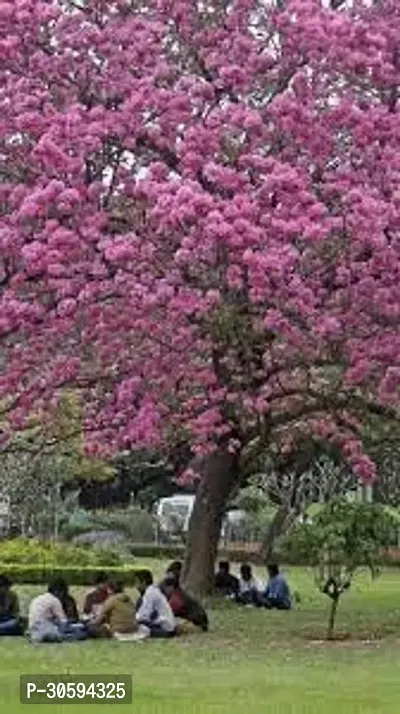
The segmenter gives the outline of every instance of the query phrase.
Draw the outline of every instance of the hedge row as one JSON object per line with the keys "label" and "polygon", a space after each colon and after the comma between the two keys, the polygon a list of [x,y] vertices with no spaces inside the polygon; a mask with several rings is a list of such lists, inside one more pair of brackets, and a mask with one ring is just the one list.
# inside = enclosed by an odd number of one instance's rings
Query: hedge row
{"label": "hedge row", "polygon": [[[129,550],[134,557],[141,558],[154,558],[168,560],[183,559],[185,554],[185,546],[181,544],[133,544]],[[263,565],[264,562],[259,552],[260,545],[256,543],[239,543],[228,546],[218,548],[218,560],[227,560],[233,563],[240,563],[247,562],[257,565]],[[304,559],[299,557],[298,553],[282,547],[278,548],[273,558],[279,562],[283,562],[288,565],[297,566],[305,566],[310,565]],[[400,548],[391,548],[382,552],[381,561],[382,565],[393,566],[400,566]]]}
{"label": "hedge row", "polygon": [[[256,543],[242,543],[233,543],[228,546],[221,546],[218,550],[218,560],[227,560],[233,563],[241,563],[248,562],[257,565],[262,565],[264,562],[259,552],[260,544]],[[134,544],[129,547],[130,553],[136,558],[154,558],[168,560],[183,559],[185,555],[185,546],[182,544]],[[301,564],[296,562],[296,559],[288,561],[285,556],[285,562],[292,565]],[[282,561],[282,555],[279,551],[276,555],[276,559]]]}
{"label": "hedge row", "polygon": [[[130,553],[137,558],[154,558],[168,560],[183,559],[185,555],[185,546],[181,544],[134,544],[129,547]],[[262,563],[261,559],[254,544],[246,544],[242,543],[237,545],[232,544],[231,546],[218,548],[218,560],[226,560],[239,563],[246,562],[251,562],[255,564]]]}
{"label": "hedge row", "polygon": [[185,546],[182,544],[166,544],[144,543],[134,543],[128,547],[129,551],[134,557],[141,558],[148,558],[171,559],[171,560],[178,559],[182,559],[185,553]]}
{"label": "hedge row", "polygon": [[42,584],[47,582],[53,578],[60,577],[64,578],[69,584],[78,586],[92,586],[97,575],[106,570],[108,577],[120,581],[126,586],[133,586],[136,581],[138,573],[144,568],[120,567],[107,568],[95,567],[66,566],[56,567],[41,565],[22,565],[18,564],[0,563],[0,572],[7,575],[14,584]]}
{"label": "hedge row", "polygon": [[[185,546],[178,544],[174,545],[168,544],[163,544],[157,545],[153,543],[135,543],[129,547],[129,552],[136,558],[159,558],[163,560],[182,560],[185,555]],[[218,550],[218,560],[229,560],[235,563],[242,563],[248,561],[255,563],[260,562],[260,558],[257,552],[246,546],[246,543],[239,546],[223,547]]]}
{"label": "hedge row", "polygon": [[[109,577],[120,581],[127,587],[134,586],[138,575],[144,567],[115,567],[109,568],[73,566],[28,565],[4,563],[0,563],[0,572],[7,575],[14,584],[46,584],[51,578],[62,577],[71,585],[80,586],[91,586],[99,573],[105,569]],[[250,562],[256,564],[262,564],[259,554],[237,550],[220,550],[218,557],[233,562]],[[142,557],[174,559],[182,557],[183,549],[173,549],[169,548],[150,552],[141,553]],[[396,548],[394,552],[384,553],[382,559],[382,565],[393,566],[400,566],[400,552]],[[283,555],[277,558],[288,565],[308,565],[305,563],[293,562],[292,558],[288,558]]]}

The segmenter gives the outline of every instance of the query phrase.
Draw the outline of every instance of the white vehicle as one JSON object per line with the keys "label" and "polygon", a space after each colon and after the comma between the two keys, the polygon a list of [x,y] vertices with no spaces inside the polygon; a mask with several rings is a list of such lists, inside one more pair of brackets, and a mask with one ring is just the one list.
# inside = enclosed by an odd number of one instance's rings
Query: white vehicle
{"label": "white vehicle", "polygon": [[[195,494],[177,494],[170,497],[160,499],[156,505],[156,515],[161,531],[173,536],[179,536],[188,532],[190,518],[192,513],[195,500]],[[245,511],[237,509],[233,509],[226,512],[221,529],[221,538],[225,538],[233,535],[236,530],[243,529],[247,521],[248,517]]]}
{"label": "white vehicle", "polygon": [[245,540],[246,533],[248,526],[249,517],[246,511],[236,508],[227,511],[223,519],[220,538],[228,542],[241,540]]}
{"label": "white vehicle", "polygon": [[190,519],[192,512],[195,499],[195,494],[177,494],[170,497],[163,498],[159,500],[156,506],[156,515],[161,531],[173,535],[179,535],[183,533],[187,533]]}

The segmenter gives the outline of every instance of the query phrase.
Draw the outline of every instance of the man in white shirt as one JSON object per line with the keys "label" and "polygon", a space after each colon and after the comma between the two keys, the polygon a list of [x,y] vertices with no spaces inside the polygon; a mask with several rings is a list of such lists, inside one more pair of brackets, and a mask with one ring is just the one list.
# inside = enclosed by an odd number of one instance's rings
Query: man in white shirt
{"label": "man in white shirt", "polygon": [[259,582],[254,578],[251,566],[246,563],[242,564],[240,569],[239,590],[237,598],[238,603],[246,605],[252,605],[260,607],[262,605],[261,588]]}
{"label": "man in white shirt", "polygon": [[176,620],[167,599],[159,587],[153,584],[153,577],[150,571],[144,570],[137,575],[137,586],[141,596],[140,603],[136,614],[136,618],[141,633],[146,634],[151,637],[161,637],[165,638],[174,636],[176,629]]}
{"label": "man in white shirt", "polygon": [[59,598],[62,593],[62,585],[59,581],[55,580],[49,584],[47,592],[33,599],[29,606],[28,625],[31,640],[37,642],[59,642],[63,640],[62,627],[67,624],[67,620]]}
{"label": "man in white shirt", "polygon": [[60,579],[55,579],[49,584],[47,593],[40,595],[32,600],[29,608],[28,623],[29,632],[32,642],[60,642],[64,640],[75,640],[86,639],[87,635],[85,626],[81,623],[69,623],[61,603],[62,598],[69,591],[64,580]]}

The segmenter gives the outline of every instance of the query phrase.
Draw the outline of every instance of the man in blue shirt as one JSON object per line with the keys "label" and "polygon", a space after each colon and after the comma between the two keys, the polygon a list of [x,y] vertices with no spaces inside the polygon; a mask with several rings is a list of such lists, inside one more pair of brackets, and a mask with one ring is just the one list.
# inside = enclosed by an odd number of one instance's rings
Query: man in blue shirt
{"label": "man in blue shirt", "polygon": [[265,607],[271,609],[289,610],[292,606],[291,596],[289,587],[284,577],[280,574],[278,565],[274,564],[271,564],[267,566],[269,578],[263,598]]}

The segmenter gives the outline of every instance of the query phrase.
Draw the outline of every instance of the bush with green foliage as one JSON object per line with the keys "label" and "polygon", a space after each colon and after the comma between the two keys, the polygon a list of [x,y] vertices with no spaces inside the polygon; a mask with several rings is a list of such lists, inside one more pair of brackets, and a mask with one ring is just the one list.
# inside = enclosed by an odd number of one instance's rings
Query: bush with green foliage
{"label": "bush with green foliage", "polygon": [[109,512],[104,511],[90,512],[82,510],[77,511],[62,528],[62,535],[69,539],[75,536],[80,535],[93,530],[106,530],[115,531],[119,533],[131,542],[149,543],[153,543],[155,531],[155,524],[153,516],[145,510],[135,506],[125,510]]}
{"label": "bush with green foliage", "polygon": [[5,540],[0,543],[0,568],[4,568],[4,564],[38,565],[47,567],[72,566],[76,567],[117,566],[121,564],[120,554],[112,550],[84,548],[65,543],[45,542],[34,539],[17,538],[12,540]]}
{"label": "bush with green foliage", "polygon": [[[179,543],[173,544],[151,544],[133,543],[129,549],[132,556],[139,558],[152,558],[172,560],[178,559],[181,560],[185,558],[185,546]],[[227,546],[218,548],[218,559],[231,561],[237,563],[250,562],[254,564],[263,565],[263,560],[259,553],[242,547],[237,548],[233,546]]]}
{"label": "bush with green foliage", "polygon": [[47,564],[6,564],[0,563],[0,571],[9,577],[12,583],[28,585],[37,584],[47,584],[52,578],[61,577],[65,579],[69,585],[80,586],[90,586],[94,584],[97,575],[105,569],[109,578],[117,580],[126,586],[131,586],[135,585],[138,574],[143,568],[121,567],[114,567],[104,568],[97,566],[88,566],[84,567],[69,565],[71,566],[54,566]]}
{"label": "bush with green foliage", "polygon": [[384,549],[390,547],[397,524],[384,507],[379,504],[366,504],[339,499],[332,501],[322,508],[310,522],[297,527],[289,537],[301,560],[313,567],[318,588],[331,599],[327,638],[332,640],[339,601],[342,594],[350,588],[353,576],[359,567],[368,567],[373,577],[377,575],[379,566],[382,562]]}

